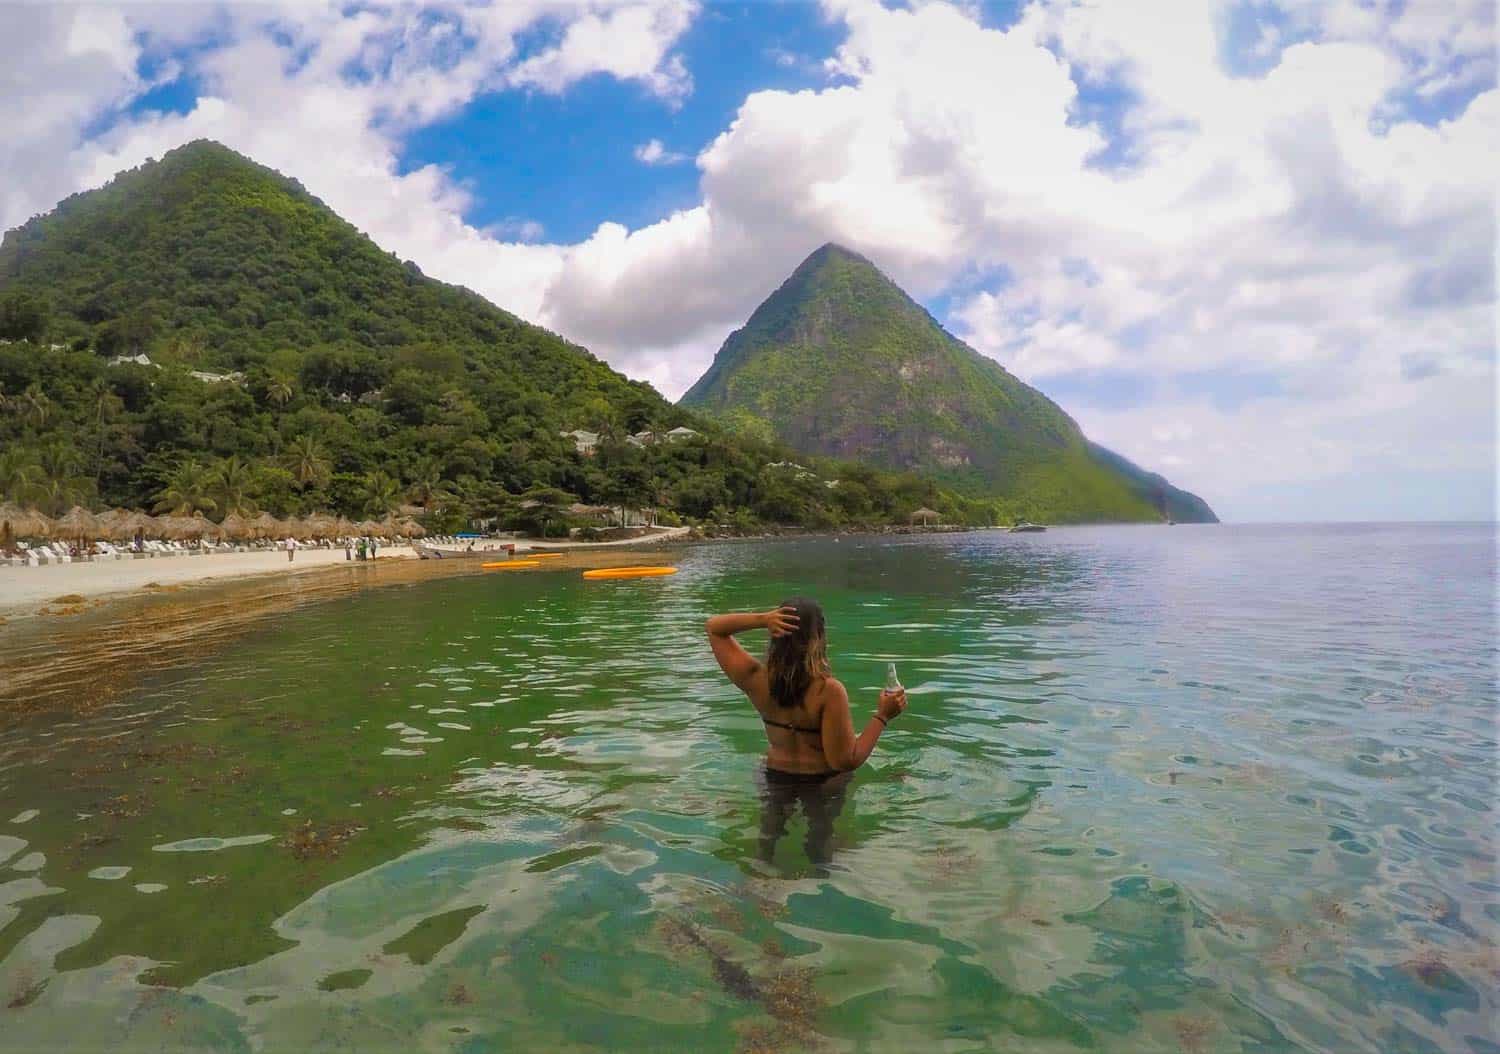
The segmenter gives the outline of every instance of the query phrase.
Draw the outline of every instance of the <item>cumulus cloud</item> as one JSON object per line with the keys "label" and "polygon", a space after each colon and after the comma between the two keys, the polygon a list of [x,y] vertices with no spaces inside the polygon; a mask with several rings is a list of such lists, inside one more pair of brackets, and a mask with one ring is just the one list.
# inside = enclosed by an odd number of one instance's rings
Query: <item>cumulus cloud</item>
{"label": "cumulus cloud", "polygon": [[[1322,29],[1286,14],[1293,32],[1255,35],[1249,44],[1273,60],[1260,76],[1235,75],[1224,68],[1222,10],[1186,4],[1173,19],[1143,20],[1116,4],[1033,4],[1017,24],[997,31],[940,2],[909,10],[843,0],[828,7],[849,34],[827,66],[834,81],[820,91],[752,93],[729,128],[700,155],[704,204],[636,232],[610,225],[570,252],[543,302],[548,318],[630,363],[672,347],[692,358],[672,371],[672,391],[694,379],[719,341],[809,249],[830,238],[864,251],[916,294],[948,293],[950,323],[961,336],[1044,389],[1083,394],[1065,404],[1103,441],[1219,501],[1231,515],[1278,515],[1255,506],[1270,471],[1288,479],[1365,472],[1371,481],[1440,464],[1470,480],[1469,510],[1489,509],[1493,492],[1495,164],[1490,144],[1500,139],[1500,95],[1487,87],[1439,120],[1419,121],[1401,100],[1441,68],[1484,62],[1476,41],[1494,38],[1484,9],[1411,28],[1415,5],[1377,12],[1371,23]],[[1085,120],[1080,92],[1106,84],[1128,100],[1112,129]],[[669,316],[645,309],[659,288],[693,290]],[[1186,426],[1153,433],[1152,422],[1166,419]],[[1123,142],[1125,164],[1108,160]],[[1141,393],[1122,408],[1120,392]]]}
{"label": "cumulus cloud", "polygon": [[[949,325],[963,338],[1060,399],[1094,437],[1198,490],[1231,516],[1297,515],[1290,485],[1347,494],[1350,479],[1445,478],[1484,493],[1461,507],[1492,509],[1494,480],[1495,141],[1500,140],[1493,8],[1482,0],[1247,0],[1252,30],[1231,32],[1230,3],[1184,3],[1152,20],[1117,3],[1035,0],[1011,26],[988,29],[968,6],[934,2],[889,9],[871,0],[824,0],[824,15],[844,32],[818,89],[751,92],[728,125],[698,156],[701,202],[633,231],[607,218],[581,244],[543,244],[524,220],[481,232],[462,221],[471,194],[436,166],[403,172],[396,161],[402,136],[493,90],[560,92],[590,75],[628,80],[673,107],[693,84],[674,48],[697,8],[683,0],[539,0],[483,7],[453,3],[344,11],[343,5],[94,8],[7,8],[0,43],[0,119],[7,120],[0,218],[7,224],[187,139],[210,135],[296,177],[387,247],[590,346],[621,368],[675,395],[696,379],[725,335],[815,246],[832,239],[866,253],[916,296],[943,296]],[[141,55],[209,39],[189,60],[203,90],[191,113],[123,119],[92,138],[83,133],[150,86]],[[636,148],[640,162],[663,163],[674,155],[657,139]]]}
{"label": "cumulus cloud", "polygon": [[634,155],[637,161],[647,165],[667,165],[678,164],[690,159],[689,155],[668,150],[660,139],[653,138],[635,148]]}
{"label": "cumulus cloud", "polygon": [[[672,48],[697,9],[687,0],[513,0],[489,6],[463,3],[398,4],[349,12],[341,2],[291,2],[249,5],[13,6],[0,11],[3,86],[0,115],[12,133],[0,139],[0,159],[8,177],[0,192],[0,224],[8,228],[53,205],[62,192],[98,187],[114,174],[195,138],[213,138],[299,180],[392,252],[418,261],[429,274],[471,286],[512,310],[536,318],[563,250],[535,243],[544,233],[536,222],[518,218],[481,232],[462,220],[471,194],[435,165],[403,172],[398,158],[403,134],[452,114],[482,93],[510,88],[559,92],[586,76],[613,76],[675,103],[691,86]],[[177,55],[200,89],[190,112],[123,115],[122,109],[159,79],[140,75],[153,56]],[[523,55],[519,44],[525,34],[539,34],[544,42]]]}

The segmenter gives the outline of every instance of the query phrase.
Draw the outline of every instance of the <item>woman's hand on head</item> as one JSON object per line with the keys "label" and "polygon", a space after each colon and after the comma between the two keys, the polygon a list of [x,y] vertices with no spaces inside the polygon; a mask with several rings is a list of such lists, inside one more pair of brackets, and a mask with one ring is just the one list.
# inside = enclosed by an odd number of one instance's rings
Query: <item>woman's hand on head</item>
{"label": "woman's hand on head", "polygon": [[795,609],[790,607],[782,607],[766,612],[764,616],[766,627],[773,638],[787,635],[797,631],[799,620]]}
{"label": "woman's hand on head", "polygon": [[879,716],[887,721],[893,720],[905,711],[907,704],[907,697],[904,687],[893,690],[883,690],[880,695],[877,707],[877,712]]}

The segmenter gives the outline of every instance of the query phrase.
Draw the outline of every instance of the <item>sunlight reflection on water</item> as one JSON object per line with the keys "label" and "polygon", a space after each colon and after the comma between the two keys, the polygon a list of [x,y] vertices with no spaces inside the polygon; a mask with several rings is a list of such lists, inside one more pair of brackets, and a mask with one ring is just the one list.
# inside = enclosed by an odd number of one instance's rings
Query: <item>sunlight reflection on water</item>
{"label": "sunlight reflection on water", "polygon": [[[1497,1040],[1493,692],[1490,527],[1106,529],[704,547],[683,552],[675,578],[585,585],[569,574],[454,579],[331,601],[269,621],[191,664],[154,673],[116,706],[60,726],[18,722],[0,733],[0,876],[0,1049],[262,1048],[267,1049],[802,1049],[815,1041],[843,1048],[1476,1051]],[[712,610],[768,606],[794,591],[818,595],[828,613],[834,665],[863,716],[890,660],[898,663],[913,705],[850,785],[832,828],[830,861],[808,859],[809,810],[794,803],[783,838],[762,846],[761,723],[711,665],[700,626]],[[128,868],[131,882],[81,880],[99,868]]]}

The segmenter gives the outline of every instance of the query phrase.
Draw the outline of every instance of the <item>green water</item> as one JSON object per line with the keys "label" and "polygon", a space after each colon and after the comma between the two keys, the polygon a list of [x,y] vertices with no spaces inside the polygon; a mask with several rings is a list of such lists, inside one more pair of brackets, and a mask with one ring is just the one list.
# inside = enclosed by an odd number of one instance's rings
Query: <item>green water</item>
{"label": "green water", "polygon": [[[1112,529],[731,545],[684,550],[674,579],[585,584],[574,574],[473,576],[355,594],[267,619],[146,680],[85,717],[7,717],[0,724],[0,1050],[521,1050],[1498,1051],[1493,598],[1492,527]],[[710,612],[768,606],[793,591],[819,596],[828,612],[831,655],[861,721],[893,660],[912,700],[839,804],[828,861],[809,858],[804,813],[763,853],[759,720],[716,670],[700,630]]]}

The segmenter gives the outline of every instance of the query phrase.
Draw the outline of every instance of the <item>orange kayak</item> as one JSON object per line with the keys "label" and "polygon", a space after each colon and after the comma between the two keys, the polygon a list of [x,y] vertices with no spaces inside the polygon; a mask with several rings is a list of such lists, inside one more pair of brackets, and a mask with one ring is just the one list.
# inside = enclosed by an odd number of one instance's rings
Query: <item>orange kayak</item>
{"label": "orange kayak", "polygon": [[654,577],[672,575],[678,573],[678,568],[662,566],[625,566],[623,567],[600,568],[584,571],[582,576],[586,579],[603,580]]}

